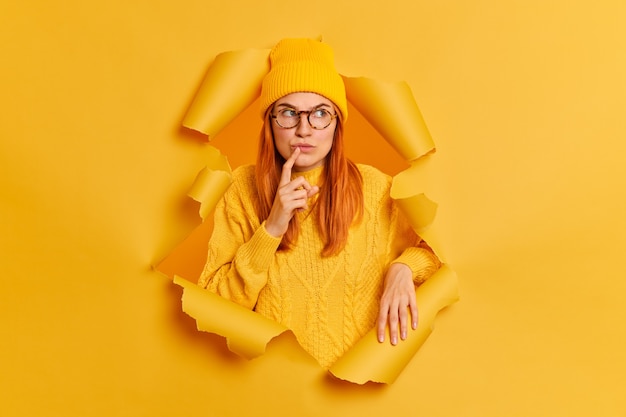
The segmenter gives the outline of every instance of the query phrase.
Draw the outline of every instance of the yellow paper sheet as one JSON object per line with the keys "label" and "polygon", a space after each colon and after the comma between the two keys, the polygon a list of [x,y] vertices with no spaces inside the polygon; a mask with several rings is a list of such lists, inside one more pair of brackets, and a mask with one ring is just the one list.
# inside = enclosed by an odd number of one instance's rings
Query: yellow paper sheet
{"label": "yellow paper sheet", "polygon": [[412,161],[433,150],[435,146],[424,120],[411,91],[409,86],[404,82],[390,83],[362,77],[355,78],[344,77],[345,86],[348,99],[384,138],[408,161]]}
{"label": "yellow paper sheet", "polygon": [[459,297],[456,275],[450,267],[444,264],[440,270],[416,289],[416,296],[418,308],[419,320],[417,329],[408,332],[407,338],[394,346],[387,342],[382,343],[378,342],[376,329],[373,329],[335,363],[331,367],[329,371],[336,377],[352,382],[363,384],[367,382],[390,383],[394,382],[398,376],[431,333],[433,328],[435,317],[439,311],[457,301]]}
{"label": "yellow paper sheet", "polygon": [[246,50],[225,52],[218,55],[210,66],[198,91],[183,121],[183,125],[203,133],[211,138],[216,135],[259,96],[262,80],[269,70],[269,49],[247,49]]}
{"label": "yellow paper sheet", "polygon": [[431,155],[424,155],[412,163],[411,167],[399,173],[393,178],[392,187],[390,191],[391,196],[409,220],[414,230],[420,235],[431,225],[435,218],[437,208],[437,204],[428,198],[423,191],[425,187],[422,183],[423,179],[422,172]]}
{"label": "yellow paper sheet", "polygon": [[228,188],[232,182],[231,169],[226,158],[215,148],[209,146],[210,152],[206,167],[199,172],[188,194],[192,198],[201,203],[200,210],[200,216],[203,222],[212,211],[223,194]]}
{"label": "yellow paper sheet", "polygon": [[182,300],[183,311],[187,314],[196,319],[198,330],[204,331],[220,335],[226,338],[228,347],[231,351],[248,359],[254,358],[264,353],[267,343],[273,338],[286,331],[287,328],[254,312],[236,304],[204,289],[195,284],[180,277],[174,277],[174,283],[184,288]]}
{"label": "yellow paper sheet", "polygon": [[[3,416],[121,417],[126,416],[345,416],[616,417],[626,416],[626,302],[626,264],[621,261],[626,251],[626,122],[626,2],[622,0],[587,2],[531,0],[525,2],[492,0],[447,2],[402,0],[387,8],[377,2],[337,2],[311,19],[311,2],[278,7],[251,0],[215,3],[193,0],[149,2],[127,1],[4,1],[0,7],[2,49],[0,119],[0,252],[1,292],[0,402]],[[194,320],[181,311],[182,288],[145,267],[174,248],[199,222],[197,203],[185,195],[205,159],[194,135],[177,128],[214,55],[243,45],[266,47],[284,36],[315,36],[321,32],[334,49],[339,69],[382,79],[407,79],[437,145],[437,191],[421,190],[439,205],[434,223],[421,234],[431,245],[437,231],[462,286],[462,303],[443,310],[436,318],[436,329],[392,385],[354,384],[327,376],[301,352],[289,331],[273,338],[263,356],[249,362],[228,351],[224,338],[196,331]],[[345,140],[356,161],[369,163],[395,175],[404,162],[372,129],[352,105]],[[254,102],[212,141],[235,167],[252,161],[260,120]],[[197,237],[197,254],[206,256],[206,242]],[[193,282],[197,268],[181,275]],[[201,225],[210,234],[211,216]]]}

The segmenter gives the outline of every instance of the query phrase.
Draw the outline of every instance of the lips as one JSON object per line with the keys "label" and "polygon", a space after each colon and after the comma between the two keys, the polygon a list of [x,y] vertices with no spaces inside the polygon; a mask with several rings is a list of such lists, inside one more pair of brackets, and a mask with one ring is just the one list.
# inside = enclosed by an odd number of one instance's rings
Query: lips
{"label": "lips", "polygon": [[296,144],[298,145],[294,145],[294,149],[297,148],[299,148],[301,152],[306,153],[312,151],[314,148],[314,146],[307,144]]}

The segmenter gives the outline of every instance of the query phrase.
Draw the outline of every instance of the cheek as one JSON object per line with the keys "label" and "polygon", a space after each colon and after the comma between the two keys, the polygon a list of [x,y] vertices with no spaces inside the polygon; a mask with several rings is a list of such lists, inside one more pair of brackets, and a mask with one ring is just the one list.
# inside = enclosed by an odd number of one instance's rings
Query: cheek
{"label": "cheek", "polygon": [[289,138],[285,135],[280,132],[274,131],[274,143],[277,150],[284,159],[288,159],[291,154],[291,151],[289,143]]}
{"label": "cheek", "polygon": [[331,135],[324,135],[324,137],[320,138],[319,145],[324,150],[326,154],[330,151],[333,145],[333,139],[334,134],[329,134]]}

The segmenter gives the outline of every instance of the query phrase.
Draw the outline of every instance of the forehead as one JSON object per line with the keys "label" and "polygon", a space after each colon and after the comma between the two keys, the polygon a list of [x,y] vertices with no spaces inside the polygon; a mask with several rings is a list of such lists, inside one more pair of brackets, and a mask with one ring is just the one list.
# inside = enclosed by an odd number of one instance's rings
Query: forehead
{"label": "forehead", "polygon": [[308,92],[298,92],[289,94],[277,100],[275,104],[276,106],[283,105],[287,105],[292,106],[299,109],[305,109],[317,107],[321,105],[325,105],[331,107],[333,106],[332,101],[316,93]]}

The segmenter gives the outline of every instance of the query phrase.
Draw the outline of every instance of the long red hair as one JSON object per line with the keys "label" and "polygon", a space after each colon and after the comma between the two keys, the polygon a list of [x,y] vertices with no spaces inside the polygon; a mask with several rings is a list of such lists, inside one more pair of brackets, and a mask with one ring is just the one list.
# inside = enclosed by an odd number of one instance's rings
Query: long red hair
{"label": "long red hair", "polygon": [[[344,248],[347,241],[349,229],[353,223],[361,221],[363,214],[363,195],[362,176],[354,163],[345,157],[344,151],[343,130],[341,119],[337,118],[332,148],[326,158],[321,179],[320,190],[314,211],[317,221],[318,229],[324,243],[322,256],[331,256],[337,254]],[[276,149],[268,111],[265,116],[264,124],[261,131],[256,166],[256,182],[258,195],[257,214],[261,222],[267,219],[273,205],[281,174],[283,165],[286,161]],[[289,250],[297,240],[299,232],[299,226],[297,216],[293,216],[279,246],[279,250]]]}

